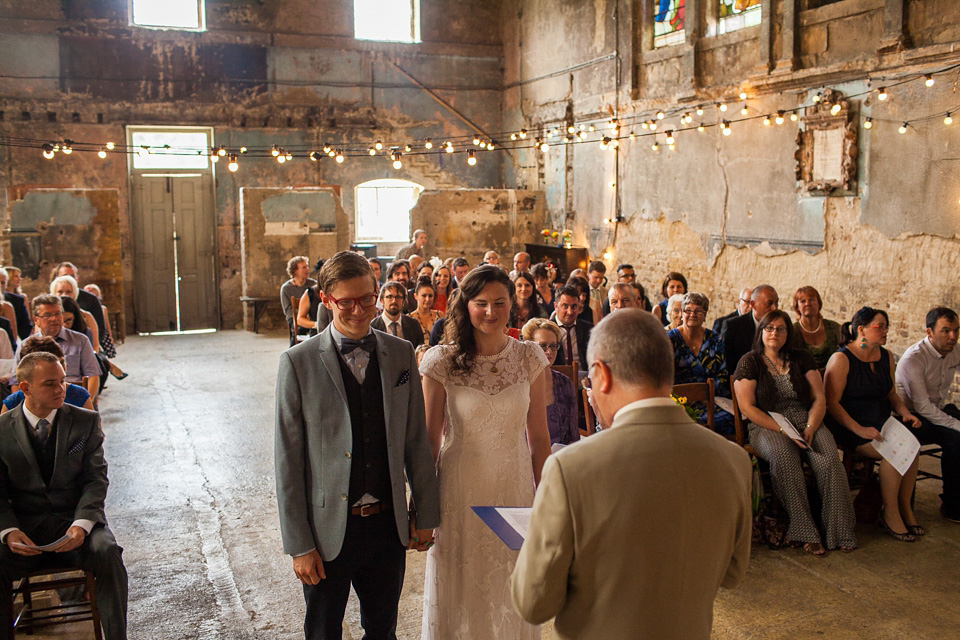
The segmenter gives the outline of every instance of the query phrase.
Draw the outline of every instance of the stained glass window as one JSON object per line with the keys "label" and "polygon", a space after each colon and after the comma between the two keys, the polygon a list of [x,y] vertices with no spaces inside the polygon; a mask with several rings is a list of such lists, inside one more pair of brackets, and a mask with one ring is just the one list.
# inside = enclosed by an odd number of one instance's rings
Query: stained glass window
{"label": "stained glass window", "polygon": [[720,0],[719,7],[719,18],[718,33],[722,34],[751,26],[759,25],[761,21],[761,0]]}
{"label": "stained glass window", "polygon": [[685,41],[684,23],[685,17],[685,0],[654,0],[654,48],[681,44]]}

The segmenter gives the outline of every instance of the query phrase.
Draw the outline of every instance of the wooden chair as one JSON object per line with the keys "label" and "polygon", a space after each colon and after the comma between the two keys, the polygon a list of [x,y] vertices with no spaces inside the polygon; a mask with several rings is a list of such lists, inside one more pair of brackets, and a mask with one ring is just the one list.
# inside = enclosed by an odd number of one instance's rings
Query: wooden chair
{"label": "wooden chair", "polygon": [[[922,445],[920,450],[917,456],[928,456],[941,461],[941,470],[942,468],[942,449],[939,445],[930,444],[926,445]],[[927,479],[931,479],[942,480],[942,475],[939,475],[933,472],[918,469],[918,480]]]}
{"label": "wooden chair", "polygon": [[679,397],[685,397],[688,404],[697,402],[703,404],[707,410],[707,427],[712,431],[716,432],[715,425],[715,380],[709,377],[706,382],[698,383],[689,383],[674,385],[672,395]]}
{"label": "wooden chair", "polygon": [[[91,572],[79,570],[74,567],[50,568],[29,574],[13,584],[10,598],[2,604],[7,610],[13,623],[11,638],[19,628],[31,635],[39,628],[77,622],[92,621],[95,640],[102,640],[102,632],[98,607],[96,599],[94,578]],[[51,606],[36,606],[33,599],[34,593],[71,587],[81,587],[87,601]],[[22,597],[22,608],[15,612],[15,603],[18,596]]]}
{"label": "wooden chair", "polygon": [[734,387],[734,376],[730,376],[729,385],[730,383],[731,396],[733,404],[733,411],[735,426],[735,439],[736,443],[745,449],[751,455],[755,455],[755,452],[748,442],[746,427],[746,422],[741,413],[736,393]]}
{"label": "wooden chair", "polygon": [[581,437],[586,437],[597,432],[596,427],[596,420],[590,404],[588,391],[585,388],[580,391],[582,399],[585,422],[587,426],[587,430],[580,430]]}
{"label": "wooden chair", "polygon": [[579,388],[578,373],[578,363],[573,363],[568,365],[559,365],[555,364],[551,366],[551,369],[568,377],[574,382],[575,388]]}

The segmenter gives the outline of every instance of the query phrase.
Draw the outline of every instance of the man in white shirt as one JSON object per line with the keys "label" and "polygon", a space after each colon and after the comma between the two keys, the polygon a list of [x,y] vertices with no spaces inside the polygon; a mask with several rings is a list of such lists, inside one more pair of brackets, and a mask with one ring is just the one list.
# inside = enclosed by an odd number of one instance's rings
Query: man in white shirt
{"label": "man in white shirt", "polygon": [[926,319],[926,337],[906,350],[896,368],[897,390],[910,410],[921,420],[921,426],[913,431],[922,444],[938,444],[942,449],[941,464],[943,487],[941,511],[946,519],[960,524],[960,410],[956,405],[946,404],[950,389],[960,368],[960,350],[956,349],[960,325],[957,313],[946,307],[936,307],[928,312]]}
{"label": "man in white shirt", "polygon": [[402,283],[395,281],[388,281],[380,290],[380,300],[384,311],[372,321],[370,326],[374,329],[385,332],[408,341],[416,348],[423,343],[424,338],[422,329],[418,321],[401,313],[406,295],[406,289]]}

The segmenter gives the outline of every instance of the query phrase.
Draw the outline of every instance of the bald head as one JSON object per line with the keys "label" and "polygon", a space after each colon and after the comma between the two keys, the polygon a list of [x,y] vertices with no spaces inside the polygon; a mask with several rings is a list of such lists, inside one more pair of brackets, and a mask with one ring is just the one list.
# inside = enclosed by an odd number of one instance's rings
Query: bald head
{"label": "bald head", "polygon": [[519,252],[513,257],[514,266],[514,270],[518,272],[526,272],[530,270],[531,262],[530,255],[526,252]]}
{"label": "bald head", "polygon": [[754,288],[751,297],[751,305],[755,319],[758,323],[769,311],[778,309],[779,299],[777,291],[771,285],[761,284]]}

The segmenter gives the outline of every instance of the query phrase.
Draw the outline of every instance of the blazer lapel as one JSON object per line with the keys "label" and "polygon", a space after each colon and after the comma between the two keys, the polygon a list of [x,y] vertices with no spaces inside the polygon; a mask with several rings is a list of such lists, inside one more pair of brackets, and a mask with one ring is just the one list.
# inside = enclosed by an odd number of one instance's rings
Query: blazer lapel
{"label": "blazer lapel", "polygon": [[343,383],[339,360],[339,355],[333,340],[332,334],[329,327],[320,334],[319,348],[320,350],[320,359],[332,381],[335,387],[339,393],[344,406],[347,406],[347,397]]}
{"label": "blazer lapel", "polygon": [[391,406],[390,399],[394,384],[395,378],[390,360],[390,354],[391,350],[387,345],[385,340],[375,333],[377,340],[377,352],[381,381],[381,387],[384,405],[384,421],[388,436],[387,441],[388,447],[390,446],[391,420]]}
{"label": "blazer lapel", "polygon": [[67,453],[67,448],[73,428],[73,416],[65,405],[57,411],[57,415],[55,419],[56,425],[55,459],[53,471],[51,475],[51,485],[53,485]]}
{"label": "blazer lapel", "polygon": [[28,461],[37,481],[43,485],[42,477],[37,459],[33,449],[28,431],[30,427],[23,412],[22,402],[21,405],[14,409],[15,417],[13,428],[14,434],[24,456]]}

